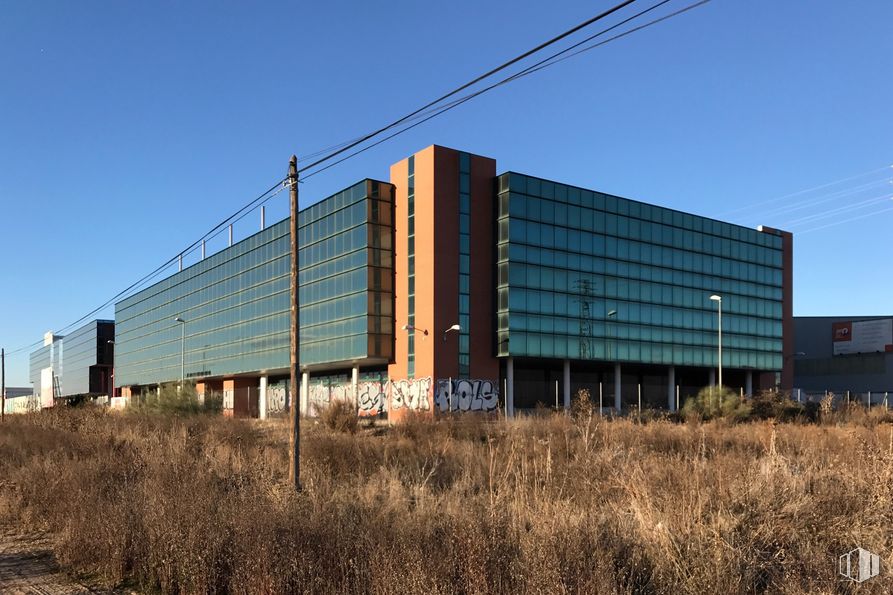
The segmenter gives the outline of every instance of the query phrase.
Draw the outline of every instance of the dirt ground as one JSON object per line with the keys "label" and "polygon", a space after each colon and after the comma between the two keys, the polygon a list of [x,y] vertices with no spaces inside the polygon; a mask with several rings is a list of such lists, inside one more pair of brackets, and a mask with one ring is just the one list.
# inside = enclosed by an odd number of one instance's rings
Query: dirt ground
{"label": "dirt ground", "polygon": [[107,591],[94,589],[75,581],[60,570],[53,556],[49,536],[38,533],[22,533],[14,527],[0,527],[0,593],[9,594],[65,595],[102,593]]}

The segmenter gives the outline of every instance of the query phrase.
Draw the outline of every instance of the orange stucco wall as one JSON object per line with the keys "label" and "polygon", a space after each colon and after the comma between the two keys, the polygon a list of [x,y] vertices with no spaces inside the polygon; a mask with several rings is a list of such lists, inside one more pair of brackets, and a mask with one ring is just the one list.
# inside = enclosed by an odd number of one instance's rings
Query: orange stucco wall
{"label": "orange stucco wall", "polygon": [[[415,219],[415,379],[432,378],[432,384],[439,379],[458,376],[458,334],[452,333],[443,341],[443,331],[459,321],[459,151],[431,145],[414,155],[415,189],[414,209]],[[491,158],[471,156],[471,193],[470,378],[498,380],[498,361],[494,356],[494,234],[494,181],[497,165]],[[408,158],[390,167],[391,182],[396,186],[395,205],[395,362],[388,367],[391,380],[407,379],[409,333],[401,329],[408,321]],[[401,415],[398,409],[393,412],[398,419]]]}

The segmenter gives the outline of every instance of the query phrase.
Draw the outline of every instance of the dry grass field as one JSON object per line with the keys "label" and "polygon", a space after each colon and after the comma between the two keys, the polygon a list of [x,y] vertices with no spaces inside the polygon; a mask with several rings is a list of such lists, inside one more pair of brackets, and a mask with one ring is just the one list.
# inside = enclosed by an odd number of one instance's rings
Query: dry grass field
{"label": "dry grass field", "polygon": [[[115,414],[87,407],[8,417],[0,430],[0,520],[53,534],[55,556],[64,567],[112,586],[123,583],[153,593],[698,593],[883,593],[893,591],[886,564],[893,561],[893,426],[878,414],[828,415],[821,423],[628,421],[604,421],[584,409],[573,417],[556,415],[510,421],[473,418],[433,422],[419,419],[391,428],[304,422],[302,440],[303,493],[293,494],[285,485],[287,442],[284,422],[248,422],[201,414],[175,415],[150,412]],[[837,556],[859,545],[882,556],[881,575],[856,587],[837,576]]]}

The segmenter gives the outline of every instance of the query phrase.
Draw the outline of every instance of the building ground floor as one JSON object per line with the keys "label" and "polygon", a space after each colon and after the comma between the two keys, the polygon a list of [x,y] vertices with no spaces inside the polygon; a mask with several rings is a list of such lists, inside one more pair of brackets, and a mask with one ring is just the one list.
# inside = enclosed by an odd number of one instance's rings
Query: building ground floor
{"label": "building ground floor", "polygon": [[[454,412],[502,412],[509,416],[528,410],[543,408],[568,409],[580,391],[588,391],[590,401],[603,409],[621,413],[642,408],[675,411],[703,387],[717,385],[717,369],[700,367],[664,366],[588,361],[500,358],[499,378],[389,378],[386,366],[360,367],[303,371],[300,378],[299,405],[302,416],[317,417],[334,402],[350,403],[361,417],[384,417],[398,419],[407,412],[438,414]],[[260,419],[286,413],[290,405],[289,377],[287,368],[227,377],[195,379],[195,390],[201,400],[213,394],[222,400],[224,415]],[[776,373],[751,370],[723,369],[723,386],[747,396],[776,386]],[[123,387],[121,393],[125,399],[159,389],[156,385]]]}

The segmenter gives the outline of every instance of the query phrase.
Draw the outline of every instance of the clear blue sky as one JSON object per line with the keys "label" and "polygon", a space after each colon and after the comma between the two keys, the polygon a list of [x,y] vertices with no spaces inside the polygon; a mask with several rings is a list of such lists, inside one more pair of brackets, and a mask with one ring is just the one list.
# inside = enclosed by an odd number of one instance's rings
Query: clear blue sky
{"label": "clear blue sky", "polygon": [[[244,3],[222,2],[6,2],[0,25],[0,221],[4,249],[0,273],[0,344],[10,350],[40,339],[45,331],[66,326],[181,250],[219,221],[284,175],[290,154],[301,156],[351,138],[391,120],[609,6],[610,2],[358,2]],[[795,238],[795,315],[891,314],[890,202],[893,155],[892,1],[715,0],[692,12],[580,56],[480,98],[302,184],[302,205],[310,204],[364,177],[388,178],[388,165],[433,142],[496,158],[499,171],[511,169],[752,226],[760,223],[805,232]],[[7,385],[28,386],[28,354],[8,361]],[[284,192],[268,208],[268,222],[284,218],[288,200]],[[253,214],[236,226],[237,238],[255,231],[260,218]],[[762,202],[849,177],[854,179],[773,202]]]}

